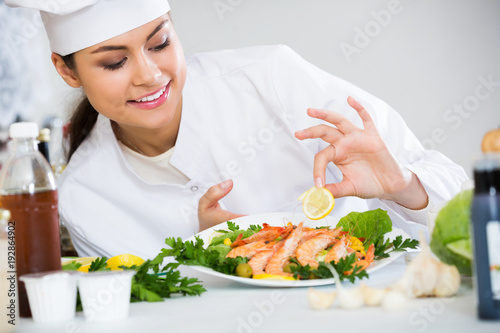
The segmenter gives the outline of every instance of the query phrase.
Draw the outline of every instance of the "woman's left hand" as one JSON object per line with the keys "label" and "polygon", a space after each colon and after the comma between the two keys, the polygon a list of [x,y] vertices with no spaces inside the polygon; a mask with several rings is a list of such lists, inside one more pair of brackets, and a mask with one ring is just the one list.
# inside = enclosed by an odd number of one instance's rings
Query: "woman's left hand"
{"label": "woman's left hand", "polygon": [[[311,127],[294,133],[299,140],[320,138],[330,145],[315,155],[313,174],[316,186],[320,187],[325,186],[336,197],[355,196],[363,198],[377,198],[391,200],[411,209],[420,209],[427,206],[428,196],[418,178],[409,170],[400,165],[391,153],[380,136],[370,115],[354,98],[348,97],[348,104],[357,111],[364,125],[364,129],[358,128],[345,117],[339,113],[325,110],[308,109],[308,115],[315,118],[321,119],[336,126],[336,128],[324,124]],[[329,162],[333,162],[343,174],[343,180],[339,183],[325,184],[325,177],[326,167]]]}
{"label": "woman's left hand", "polygon": [[223,198],[232,190],[233,186],[232,180],[227,180],[219,184],[210,187],[204,195],[200,198],[198,208],[199,231],[201,231],[221,223],[244,215],[233,213],[223,209],[218,202]]}

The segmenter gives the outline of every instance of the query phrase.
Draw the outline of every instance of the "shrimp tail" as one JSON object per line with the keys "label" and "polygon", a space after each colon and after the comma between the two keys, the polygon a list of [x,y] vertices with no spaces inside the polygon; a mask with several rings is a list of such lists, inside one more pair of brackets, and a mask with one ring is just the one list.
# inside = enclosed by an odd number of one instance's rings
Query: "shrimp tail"
{"label": "shrimp tail", "polygon": [[244,233],[240,233],[237,237],[234,242],[231,243],[230,247],[233,248],[246,244],[246,242],[242,240],[243,234]]}
{"label": "shrimp tail", "polygon": [[360,267],[359,268],[356,272],[360,272],[364,270],[370,266],[370,265],[374,260],[374,244],[371,244],[367,251],[365,258],[362,260],[360,260],[353,265],[353,269],[349,270],[344,273],[345,275],[349,275],[353,273],[353,272],[356,267]]}

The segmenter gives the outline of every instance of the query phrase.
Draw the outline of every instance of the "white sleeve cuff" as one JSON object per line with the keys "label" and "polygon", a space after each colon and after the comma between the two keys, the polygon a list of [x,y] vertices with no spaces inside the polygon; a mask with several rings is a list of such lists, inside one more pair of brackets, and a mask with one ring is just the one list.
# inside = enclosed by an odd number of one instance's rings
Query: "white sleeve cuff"
{"label": "white sleeve cuff", "polygon": [[406,220],[415,222],[424,226],[428,226],[428,214],[430,209],[434,206],[431,202],[429,197],[429,200],[427,206],[419,210],[415,210],[407,208],[393,201],[385,200],[380,200],[392,210],[403,217]]}
{"label": "white sleeve cuff", "polygon": [[398,205],[405,214],[405,215],[409,217],[410,220],[418,223],[423,225],[427,225],[428,213],[431,206],[430,201],[429,199],[427,206],[426,207],[419,210],[413,210],[400,205]]}

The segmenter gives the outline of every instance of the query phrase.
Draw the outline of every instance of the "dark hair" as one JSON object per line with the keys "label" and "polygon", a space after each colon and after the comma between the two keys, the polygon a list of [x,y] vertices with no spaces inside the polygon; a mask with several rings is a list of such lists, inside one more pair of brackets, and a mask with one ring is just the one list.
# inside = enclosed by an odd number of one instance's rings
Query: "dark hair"
{"label": "dark hair", "polygon": [[[69,162],[73,154],[89,134],[97,120],[98,113],[91,104],[86,95],[76,108],[70,119],[70,124],[68,129],[69,143],[69,149],[67,158],[67,162]],[[74,59],[74,54],[70,54],[62,57],[63,61],[69,69],[74,70],[76,66]]]}

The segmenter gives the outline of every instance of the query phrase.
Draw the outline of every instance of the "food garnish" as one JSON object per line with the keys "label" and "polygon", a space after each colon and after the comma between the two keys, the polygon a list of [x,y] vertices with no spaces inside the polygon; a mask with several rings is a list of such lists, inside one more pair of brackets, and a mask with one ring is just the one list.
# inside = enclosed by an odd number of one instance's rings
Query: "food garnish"
{"label": "food garnish", "polygon": [[[92,272],[116,269],[129,269],[136,270],[136,274],[133,276],[131,292],[131,301],[136,302],[140,301],[157,302],[176,294],[187,295],[200,295],[206,291],[196,278],[181,277],[180,273],[177,269],[179,263],[169,263],[160,270],[164,257],[159,254],[155,259],[144,261],[142,258],[127,254],[112,257],[116,259],[109,264],[109,260],[105,257],[88,257],[75,259],[63,264],[63,270],[81,270],[82,264],[81,262],[85,263],[92,258],[96,258],[86,268],[87,272]],[[81,304],[77,304],[77,309],[81,309]],[[140,265],[134,264],[143,261]]]}
{"label": "food garnish", "polygon": [[80,258],[76,258],[68,260],[62,263],[62,269],[65,270],[76,270],[82,272],[88,272],[92,262],[99,258],[97,257],[78,257]]}
{"label": "food garnish", "polygon": [[252,277],[253,273],[252,267],[248,264],[246,263],[242,263],[236,266],[236,275],[240,277],[247,278],[248,278]]}
{"label": "food garnish", "polygon": [[317,220],[323,218],[329,214],[333,210],[335,203],[333,195],[330,191],[323,187],[319,188],[315,186],[304,192],[297,200],[302,201],[302,208],[304,213],[309,219],[313,220]]}
{"label": "food garnish", "polygon": [[281,280],[294,281],[297,280],[292,277],[279,275],[278,275],[263,273],[252,276],[254,277],[252,278],[255,279],[260,279],[277,280]]}
{"label": "food garnish", "polygon": [[122,254],[109,258],[106,263],[106,266],[112,270],[122,270],[122,266],[128,267],[135,266],[133,265],[138,266],[142,265],[145,261],[145,260],[137,256],[130,254]]}

